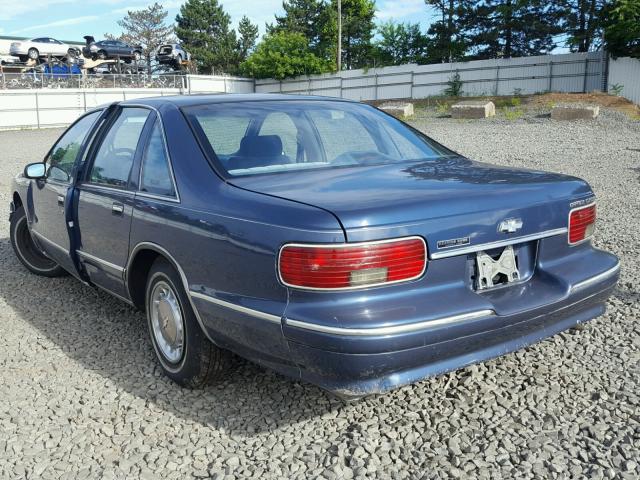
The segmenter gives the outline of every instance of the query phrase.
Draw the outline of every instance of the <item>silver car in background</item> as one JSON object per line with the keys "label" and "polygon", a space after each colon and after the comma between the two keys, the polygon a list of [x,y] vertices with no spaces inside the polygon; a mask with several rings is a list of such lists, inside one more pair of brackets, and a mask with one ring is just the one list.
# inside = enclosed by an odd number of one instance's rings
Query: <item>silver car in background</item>
{"label": "silver car in background", "polygon": [[50,37],[39,37],[34,39],[12,42],[10,48],[10,55],[17,57],[23,62],[29,59],[34,60],[50,55],[61,58],[70,55],[74,57],[79,56],[80,49]]}
{"label": "silver car in background", "polygon": [[185,62],[191,61],[191,55],[183,48],[181,44],[175,43],[173,44],[164,44],[158,47],[156,51],[156,61],[161,64],[170,64],[178,66]]}

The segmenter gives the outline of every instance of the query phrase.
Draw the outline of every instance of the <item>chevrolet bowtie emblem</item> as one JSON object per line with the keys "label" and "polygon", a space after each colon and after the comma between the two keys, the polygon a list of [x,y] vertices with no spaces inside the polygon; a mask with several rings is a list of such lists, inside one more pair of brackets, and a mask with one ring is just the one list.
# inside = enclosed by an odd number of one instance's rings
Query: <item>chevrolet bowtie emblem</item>
{"label": "chevrolet bowtie emblem", "polygon": [[509,218],[511,219],[506,219],[501,222],[498,226],[498,231],[502,233],[513,233],[522,228],[524,222],[519,218]]}

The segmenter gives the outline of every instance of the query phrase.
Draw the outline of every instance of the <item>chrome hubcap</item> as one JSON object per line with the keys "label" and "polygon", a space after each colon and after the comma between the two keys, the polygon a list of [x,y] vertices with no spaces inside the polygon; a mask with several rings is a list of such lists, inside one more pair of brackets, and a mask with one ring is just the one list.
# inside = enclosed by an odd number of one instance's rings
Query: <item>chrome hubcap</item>
{"label": "chrome hubcap", "polygon": [[159,281],[154,287],[151,295],[150,310],[152,329],[155,341],[159,350],[166,359],[172,363],[178,363],[182,357],[184,344],[184,323],[182,314],[176,294],[170,285],[164,281]]}

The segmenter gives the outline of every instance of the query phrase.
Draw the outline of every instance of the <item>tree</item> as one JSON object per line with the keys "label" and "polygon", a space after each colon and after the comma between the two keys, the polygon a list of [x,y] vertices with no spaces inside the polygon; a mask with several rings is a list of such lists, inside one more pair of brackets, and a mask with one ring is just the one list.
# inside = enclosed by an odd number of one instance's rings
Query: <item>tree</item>
{"label": "tree", "polygon": [[[342,65],[347,69],[361,68],[367,66],[372,59],[373,53],[372,39],[375,31],[374,17],[376,8],[374,0],[342,0]],[[332,0],[328,16],[330,20],[326,26],[325,34],[334,39],[337,37],[337,0]],[[337,47],[335,39],[332,46]]]}
{"label": "tree", "polygon": [[428,41],[427,37],[421,32],[419,24],[405,23],[396,23],[389,21],[381,24],[376,28],[380,38],[375,44],[375,55],[377,63],[381,65],[397,65],[409,63],[423,63],[426,57],[426,52]]}
{"label": "tree", "polygon": [[604,24],[604,18],[609,2],[608,0],[567,0],[563,15],[565,19],[564,29],[568,35],[568,45],[572,51],[583,52],[587,52],[601,46],[602,35]]}
{"label": "tree", "polygon": [[230,17],[224,10],[217,0],[187,0],[180,8],[180,12],[176,18],[176,34],[186,49],[191,52],[200,72],[212,73],[217,70],[228,72],[237,68],[238,60],[238,43],[235,30],[230,28],[231,22]]}
{"label": "tree", "polygon": [[245,75],[257,78],[269,78],[282,79],[296,76],[322,73],[328,69],[327,61],[318,57],[312,52],[304,35],[297,32],[277,32],[266,35],[246,61],[241,64],[241,71]]}
{"label": "tree", "polygon": [[238,42],[238,49],[239,63],[245,61],[250,53],[252,52],[255,47],[257,39],[259,35],[258,30],[258,25],[252,24],[248,17],[243,16],[239,23],[238,28],[239,39]]}
{"label": "tree", "polygon": [[617,0],[611,11],[610,17],[605,30],[605,37],[607,49],[614,58],[625,56],[640,58],[640,0]]}
{"label": "tree", "polygon": [[468,28],[467,38],[472,50],[472,58],[508,58],[516,56],[546,55],[556,47],[555,36],[564,32],[561,23],[563,16],[562,4],[558,2],[549,2],[545,0],[483,0],[474,6],[469,16],[474,20],[467,22]]}
{"label": "tree", "polygon": [[470,18],[470,13],[473,1],[468,0],[425,0],[426,4],[436,9],[439,19],[430,26],[428,33],[428,49],[430,62],[449,62],[459,60],[463,58],[467,48],[465,36],[467,29],[467,22]]}
{"label": "tree", "polygon": [[141,45],[143,57],[146,59],[148,73],[151,74],[151,62],[152,56],[158,46],[169,41],[173,33],[173,27],[164,24],[168,13],[160,3],[156,3],[140,10],[129,10],[124,18],[116,23],[123,29],[123,34],[118,38],[132,45]]}
{"label": "tree", "polygon": [[275,25],[267,25],[267,33],[286,32],[294,32],[301,33],[307,40],[311,49],[316,50],[321,41],[321,20],[323,11],[326,7],[326,3],[322,0],[284,0],[282,4],[284,15],[275,15]]}

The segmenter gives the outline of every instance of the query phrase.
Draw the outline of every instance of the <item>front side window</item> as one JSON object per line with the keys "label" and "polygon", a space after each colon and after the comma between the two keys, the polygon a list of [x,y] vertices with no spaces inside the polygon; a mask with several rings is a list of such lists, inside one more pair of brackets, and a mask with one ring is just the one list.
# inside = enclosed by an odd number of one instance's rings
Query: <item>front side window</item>
{"label": "front side window", "polygon": [[156,120],[143,156],[141,171],[140,191],[147,193],[164,196],[175,196],[176,193],[174,187],[171,174],[168,156],[161,128],[161,124]]}
{"label": "front side window", "polygon": [[52,149],[50,154],[46,162],[47,166],[47,178],[54,180],[64,182],[70,182],[73,167],[77,159],[80,150],[92,126],[100,115],[102,111],[97,111],[83,117],[65,132]]}
{"label": "front side window", "polygon": [[96,153],[90,173],[90,182],[103,185],[120,188],[127,188],[128,182],[138,144],[144,125],[151,111],[143,108],[128,108],[123,109],[104,137]]}
{"label": "front side window", "polygon": [[351,167],[406,162],[430,161],[455,154],[397,120],[367,105],[341,101],[286,100],[280,101],[223,102],[185,108],[185,112],[196,132],[205,144],[209,144],[215,156],[214,160],[231,176],[296,171],[302,172],[309,169]]}

